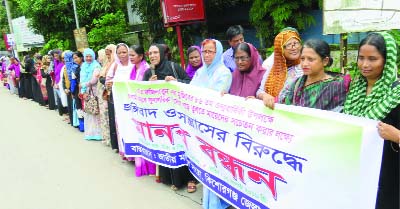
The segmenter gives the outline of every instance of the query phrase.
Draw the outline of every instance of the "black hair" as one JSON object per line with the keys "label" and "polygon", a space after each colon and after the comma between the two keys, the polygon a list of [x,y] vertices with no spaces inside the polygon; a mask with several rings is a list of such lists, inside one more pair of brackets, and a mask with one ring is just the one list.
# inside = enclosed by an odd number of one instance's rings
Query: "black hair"
{"label": "black hair", "polygon": [[82,58],[83,59],[84,58],[82,52],[78,51],[74,52],[73,55],[76,55],[78,57]]}
{"label": "black hair", "polygon": [[371,45],[375,47],[385,60],[386,62],[386,57],[387,53],[386,50],[386,46],[384,38],[381,34],[377,33],[370,33],[360,42],[358,50],[359,53],[361,47],[364,45]]}
{"label": "black hair", "polygon": [[142,62],[145,58],[145,52],[143,47],[139,45],[133,45],[129,48],[132,50],[137,54],[140,55],[142,55]]}
{"label": "black hair", "polygon": [[333,62],[333,58],[331,57],[329,44],[323,40],[319,39],[308,39],[303,45],[303,47],[301,51],[303,51],[304,48],[310,48],[314,50],[321,58],[321,59],[325,59],[327,56],[329,59],[329,63],[328,61],[327,67],[331,66]]}
{"label": "black hair", "polygon": [[250,58],[251,56],[251,51],[249,45],[247,43],[243,42],[244,43],[240,43],[235,50],[235,54],[236,52],[236,51],[240,49],[241,50],[247,53]]}
{"label": "black hair", "polygon": [[[188,58],[190,54],[195,51],[199,51],[198,50],[196,47],[192,46],[188,48],[187,53]],[[201,53],[200,51],[199,53]]]}
{"label": "black hair", "polygon": [[231,26],[227,29],[226,34],[226,36],[227,40],[231,41],[233,37],[235,37],[236,36],[244,33],[244,31],[242,27],[243,26],[237,25],[233,25],[235,26]]}

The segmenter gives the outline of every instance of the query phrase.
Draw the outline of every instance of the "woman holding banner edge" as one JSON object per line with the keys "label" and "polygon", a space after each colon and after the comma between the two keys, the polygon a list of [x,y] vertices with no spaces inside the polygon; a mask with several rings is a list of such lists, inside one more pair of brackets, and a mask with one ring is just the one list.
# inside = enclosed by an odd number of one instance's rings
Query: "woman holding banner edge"
{"label": "woman holding banner edge", "polygon": [[359,46],[357,62],[359,70],[356,75],[350,86],[350,91],[347,96],[344,107],[344,113],[376,120],[381,120],[377,127],[379,135],[385,139],[383,149],[383,153],[379,181],[376,204],[376,209],[395,209],[399,208],[399,156],[400,126],[400,83],[397,76],[398,72],[396,64],[397,54],[397,50],[395,41],[389,33],[385,32],[379,33],[371,33],[361,41]]}
{"label": "woman holding banner edge", "polygon": [[[219,92],[228,92],[232,83],[232,75],[229,69],[224,65],[222,56],[223,54],[223,48],[221,42],[217,40],[213,39],[206,39],[201,43],[202,60],[203,66],[197,70],[190,84],[197,86],[215,90]],[[203,209],[224,209],[229,207],[229,204],[227,203],[206,187],[203,187]]]}

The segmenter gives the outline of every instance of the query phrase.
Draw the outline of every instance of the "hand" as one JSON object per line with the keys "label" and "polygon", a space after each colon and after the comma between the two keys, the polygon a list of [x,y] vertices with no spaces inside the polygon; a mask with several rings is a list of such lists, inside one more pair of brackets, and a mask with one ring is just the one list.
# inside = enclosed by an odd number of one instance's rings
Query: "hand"
{"label": "hand", "polygon": [[268,94],[269,93],[265,93],[261,95],[261,97],[265,106],[271,109],[274,109],[275,99],[273,96]]}
{"label": "hand", "polygon": [[56,84],[54,84],[53,88],[55,89],[59,89],[58,85]]}
{"label": "hand", "polygon": [[88,95],[88,94],[85,93],[83,94],[82,95],[83,100],[87,100],[86,99]]}
{"label": "hand", "polygon": [[256,97],[254,96],[247,96],[245,100],[252,99],[256,99]]}
{"label": "hand", "polygon": [[165,79],[165,81],[168,81],[166,82],[170,81],[174,81],[178,80],[176,79],[172,76],[166,76]]}
{"label": "hand", "polygon": [[391,141],[396,143],[399,144],[400,136],[400,130],[391,125],[387,124],[383,122],[379,122],[377,126],[378,132],[379,134],[383,139]]}
{"label": "hand", "polygon": [[152,75],[149,80],[150,81],[154,81],[158,80],[157,77],[157,75]]}
{"label": "hand", "polygon": [[220,93],[221,97],[225,95],[226,94],[228,93],[224,91],[221,91]]}
{"label": "hand", "polygon": [[64,90],[67,95],[71,92],[70,91],[69,89],[66,89]]}

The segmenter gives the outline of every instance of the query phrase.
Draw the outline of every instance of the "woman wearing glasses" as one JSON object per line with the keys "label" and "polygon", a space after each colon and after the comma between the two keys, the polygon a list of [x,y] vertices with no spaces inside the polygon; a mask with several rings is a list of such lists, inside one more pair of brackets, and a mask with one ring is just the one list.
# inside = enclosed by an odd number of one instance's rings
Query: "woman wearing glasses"
{"label": "woman wearing glasses", "polygon": [[[211,39],[207,39],[202,42],[201,47],[203,66],[197,70],[190,84],[214,90],[220,92],[227,92],[230,88],[232,81],[232,75],[229,69],[224,65],[222,57],[223,52],[223,48],[221,43],[217,40]],[[229,207],[229,204],[224,201],[211,191],[205,187],[203,187],[203,209],[224,209]]]}
{"label": "woman wearing glasses", "polygon": [[265,72],[265,70],[261,65],[259,61],[259,54],[256,48],[252,44],[246,43],[242,43],[237,46],[234,58],[237,67],[232,74],[232,84],[230,90],[230,94],[242,97],[255,97],[259,86],[260,86],[262,78]]}
{"label": "woman wearing glasses", "polygon": [[303,71],[299,65],[300,64],[300,60],[301,40],[298,32],[292,29],[288,29],[281,32],[275,37],[274,46],[274,62],[271,69],[267,68],[262,80],[258,91],[257,92],[257,98],[263,100],[264,104],[269,107],[273,107],[276,101],[281,101],[285,96],[288,88],[291,83],[297,78],[303,75]]}
{"label": "woman wearing glasses", "polygon": [[296,79],[289,87],[286,96],[279,102],[289,105],[293,105],[314,108],[325,110],[329,110],[337,112],[341,112],[343,108],[344,103],[349,86],[350,81],[350,77],[332,73],[325,72],[325,69],[331,66],[333,59],[331,58],[329,45],[325,41],[317,39],[312,39],[305,42],[301,52],[301,67],[303,70],[304,75]]}

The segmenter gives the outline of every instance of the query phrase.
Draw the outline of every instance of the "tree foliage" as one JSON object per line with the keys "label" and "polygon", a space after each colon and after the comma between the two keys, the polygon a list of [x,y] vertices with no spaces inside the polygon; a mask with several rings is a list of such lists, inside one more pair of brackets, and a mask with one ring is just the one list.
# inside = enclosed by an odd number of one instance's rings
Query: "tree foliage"
{"label": "tree foliage", "polygon": [[120,11],[115,13],[110,13],[103,16],[98,19],[93,19],[93,27],[88,34],[88,41],[90,46],[96,51],[100,49],[105,47],[107,44],[111,43],[122,42],[122,37],[126,30],[127,30],[127,26],[124,13]]}
{"label": "tree foliage", "polygon": [[[73,4],[71,0],[37,0],[33,1],[29,0],[14,0],[17,4],[14,9],[20,10],[25,17],[30,19],[30,26],[35,32],[44,36],[46,42],[63,41],[63,43],[74,43],[73,31],[76,27],[75,18],[73,8]],[[94,19],[98,19],[107,14],[126,8],[125,4],[123,0],[76,0],[77,13],[80,27],[87,27],[87,31],[90,31],[93,18]],[[70,47],[74,47],[71,44]]]}
{"label": "tree foliage", "polygon": [[271,40],[273,40],[274,35],[278,33],[282,29],[289,26],[297,28],[299,30],[305,29],[307,27],[315,23],[314,18],[308,13],[310,10],[322,5],[322,0],[301,0],[297,1],[283,0],[254,0],[253,4],[250,10],[250,20],[257,30],[257,35],[261,42],[267,41],[266,44],[267,46],[272,44]]}

